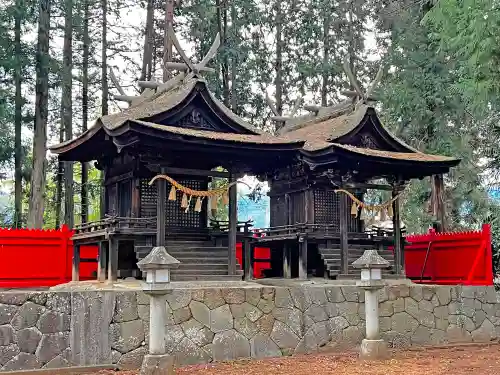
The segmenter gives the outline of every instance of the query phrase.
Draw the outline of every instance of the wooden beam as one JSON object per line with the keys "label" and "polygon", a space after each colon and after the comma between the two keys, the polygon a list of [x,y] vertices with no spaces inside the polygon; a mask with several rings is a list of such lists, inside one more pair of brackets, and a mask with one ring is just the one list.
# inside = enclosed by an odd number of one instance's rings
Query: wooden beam
{"label": "wooden beam", "polygon": [[392,191],[393,187],[390,185],[377,184],[363,183],[346,183],[345,186],[346,187],[350,189],[370,189],[377,190]]}
{"label": "wooden beam", "polygon": [[349,60],[347,56],[344,61],[343,66],[344,71],[348,77],[348,78],[352,86],[358,94],[359,97],[363,98],[364,96],[363,92],[359,86],[357,81],[350,67]]}
{"label": "wooden beam", "polygon": [[305,104],[304,109],[310,112],[315,113],[319,112],[322,107],[317,105],[306,105]]}
{"label": "wooden beam", "polygon": [[293,118],[294,117],[284,116],[273,116],[272,115],[271,120],[279,122],[285,122]]}
{"label": "wooden beam", "polygon": [[189,169],[173,167],[164,167],[165,173],[169,174],[186,175],[200,176],[211,177],[216,177],[227,178],[231,177],[229,172],[219,171],[211,171],[195,169]]}
{"label": "wooden beam", "polygon": [[202,60],[197,66],[198,69],[207,69],[209,68],[205,68],[206,64],[212,60],[215,56],[221,43],[220,33],[217,33],[217,34],[209,50]]}
{"label": "wooden beam", "polygon": [[97,277],[98,281],[103,282],[106,280],[106,276],[107,256],[107,252],[106,243],[104,242],[99,242],[98,249],[98,275]]}
{"label": "wooden beam", "polygon": [[139,98],[138,96],[119,95],[113,95],[113,98],[118,101],[122,101],[124,102],[131,103],[135,100]]}
{"label": "wooden beam", "polygon": [[299,258],[299,279],[304,280],[306,280],[308,275],[308,242],[307,238],[303,238],[302,241],[299,241],[299,249],[300,253]]}
{"label": "wooden beam", "polygon": [[[347,96],[347,97],[351,98],[355,98],[359,97],[359,94],[355,91],[349,90],[345,90],[347,91],[341,91],[341,95]],[[378,101],[378,98],[375,97],[370,94],[371,95],[367,97],[366,100],[371,101]]]}
{"label": "wooden beam", "polygon": [[[393,225],[394,247],[394,257],[395,271],[396,275],[403,275],[404,265],[404,261],[402,252],[401,239],[401,226],[400,213],[399,198],[393,202]],[[398,189],[395,188],[392,194],[393,198],[397,196],[399,193]]]}
{"label": "wooden beam", "polygon": [[138,81],[138,86],[142,88],[145,88],[154,89],[158,88],[161,84],[160,82],[152,81]]}
{"label": "wooden beam", "polygon": [[185,52],[182,48],[173,28],[173,24],[169,24],[167,25],[168,31],[167,33],[176,49],[179,54],[189,68],[189,70],[196,73],[197,71],[196,67],[195,67],[191,61],[187,56]]}
{"label": "wooden beam", "polygon": [[[232,185],[229,190],[229,218],[228,241],[228,249],[229,253],[228,261],[229,275],[234,275],[236,272],[236,262],[237,222],[237,185]],[[237,177],[233,171],[230,177],[230,182],[236,181]]]}
{"label": "wooden beam", "polygon": [[79,281],[79,277],[80,257],[80,245],[78,244],[74,244],[73,246],[73,250],[72,271],[72,281]]}
{"label": "wooden beam", "polygon": [[340,238],[341,260],[341,274],[347,275],[348,273],[348,218],[349,211],[347,206],[348,206],[347,196],[344,194],[339,195],[339,224]]}
{"label": "wooden beam", "polygon": [[108,258],[109,258],[108,265],[108,283],[111,283],[117,281],[118,265],[118,248],[119,242],[116,238],[110,237],[108,243],[108,253],[109,251]]}
{"label": "wooden beam", "polygon": [[109,71],[109,75],[112,82],[115,87],[119,92],[122,96],[125,96],[125,92],[121,86],[112,69],[110,67]]}
{"label": "wooden beam", "polygon": [[[165,214],[166,210],[167,188],[166,183],[167,181],[163,179],[158,179],[156,183],[157,183],[157,213],[156,211],[157,219],[157,227],[156,246],[165,246],[166,226],[166,219]],[[163,173],[166,171],[162,167],[161,172]]]}
{"label": "wooden beam", "polygon": [[[190,69],[188,65],[184,63],[172,62],[166,62],[165,64],[166,68],[174,70],[174,69],[177,70],[185,72],[190,70],[188,69]],[[214,73],[215,69],[213,68],[201,66],[200,64],[194,64],[193,66],[195,67],[197,71],[201,72],[205,72]]]}

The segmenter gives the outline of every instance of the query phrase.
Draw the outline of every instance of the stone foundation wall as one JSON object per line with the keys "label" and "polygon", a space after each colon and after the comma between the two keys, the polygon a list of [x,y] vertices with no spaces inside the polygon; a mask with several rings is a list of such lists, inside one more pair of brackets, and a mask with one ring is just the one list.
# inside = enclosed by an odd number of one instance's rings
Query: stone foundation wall
{"label": "stone foundation wall", "polygon": [[[188,289],[176,289],[166,297],[168,314],[165,334],[167,351],[175,356],[178,364],[193,364],[247,357],[257,358],[315,352],[323,349],[346,349],[356,347],[364,336],[364,293],[354,286],[338,286],[312,285],[303,287],[263,287]],[[11,370],[97,364],[116,363],[126,368],[138,368],[147,349],[149,329],[149,299],[143,292],[66,292],[0,293],[0,370]],[[399,285],[387,287],[380,292],[381,334],[392,347],[406,347],[412,345],[434,345],[459,342],[488,342],[500,338],[500,297],[492,287],[465,287]]]}

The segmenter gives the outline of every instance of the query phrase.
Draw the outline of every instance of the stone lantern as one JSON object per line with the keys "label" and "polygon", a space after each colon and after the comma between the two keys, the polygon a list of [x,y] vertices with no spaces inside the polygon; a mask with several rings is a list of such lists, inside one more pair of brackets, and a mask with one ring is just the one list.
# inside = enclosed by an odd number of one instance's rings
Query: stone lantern
{"label": "stone lantern", "polygon": [[361,280],[357,282],[357,286],[365,290],[365,305],[366,327],[366,338],[362,340],[360,354],[360,359],[382,359],[388,356],[387,345],[384,340],[380,338],[379,327],[379,312],[378,291],[383,288],[385,284],[382,279],[382,269],[389,267],[389,262],[380,256],[376,250],[366,250],[362,256],[352,263],[353,268],[361,269]]}
{"label": "stone lantern", "polygon": [[165,342],[166,308],[166,302],[165,295],[171,291],[170,284],[170,269],[179,267],[180,261],[169,255],[164,246],[158,246],[153,248],[149,254],[143,259],[137,263],[140,270],[146,273],[146,280],[143,284],[143,291],[150,296],[150,318],[149,341],[149,354],[145,356],[143,362],[140,373],[142,375],[169,375],[174,374],[174,358],[166,353]]}

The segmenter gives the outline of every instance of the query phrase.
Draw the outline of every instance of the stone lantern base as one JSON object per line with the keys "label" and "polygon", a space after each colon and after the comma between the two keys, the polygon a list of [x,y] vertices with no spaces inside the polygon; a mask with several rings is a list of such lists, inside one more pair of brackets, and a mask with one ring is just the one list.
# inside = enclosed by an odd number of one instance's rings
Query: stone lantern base
{"label": "stone lantern base", "polygon": [[144,357],[140,372],[140,375],[175,375],[174,364],[174,356],[166,354],[156,355],[146,354]]}
{"label": "stone lantern base", "polygon": [[383,339],[375,340],[363,339],[361,344],[360,353],[360,359],[365,360],[383,360],[388,358],[389,356],[387,344]]}

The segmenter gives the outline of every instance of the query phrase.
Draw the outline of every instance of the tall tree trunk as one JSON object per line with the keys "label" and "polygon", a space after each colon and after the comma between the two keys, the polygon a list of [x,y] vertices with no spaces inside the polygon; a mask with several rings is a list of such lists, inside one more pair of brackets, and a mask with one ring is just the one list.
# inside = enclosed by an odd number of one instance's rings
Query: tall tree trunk
{"label": "tall tree trunk", "polygon": [[164,39],[164,43],[163,66],[163,81],[165,82],[171,78],[171,72],[166,68],[165,64],[172,61],[172,42],[170,38],[168,32],[170,24],[173,26],[174,6],[174,0],[166,0],[165,9],[165,20]]}
{"label": "tall tree trunk", "polygon": [[43,228],[43,222],[45,185],[46,159],[47,123],[48,111],[48,101],[49,45],[50,15],[50,0],[39,0],[39,15],[38,36],[36,60],[36,87],[34,137],[33,154],[33,166],[28,217],[28,228]]}
{"label": "tall tree trunk", "polygon": [[[101,87],[102,91],[101,106],[101,115],[108,115],[108,97],[109,93],[108,89],[107,68],[107,11],[108,7],[107,4],[107,0],[101,0],[102,20],[102,25],[101,60]],[[101,171],[100,176],[100,217],[103,218],[105,214],[105,194],[104,177],[104,173],[105,172]]]}
{"label": "tall tree trunk", "polygon": [[283,78],[282,74],[283,60],[282,56],[283,46],[282,34],[283,20],[282,5],[281,0],[276,0],[276,57],[275,66],[276,74],[275,78],[276,102],[276,109],[280,117],[283,113]]}
{"label": "tall tree trunk", "polygon": [[152,58],[153,48],[152,49],[153,39],[154,7],[154,0],[148,0],[147,5],[147,16],[146,20],[145,33],[144,48],[142,66],[140,80],[150,80],[151,78],[152,67],[151,66],[152,62]]}
{"label": "tall tree trunk", "polygon": [[[237,58],[237,54],[233,52],[231,56],[231,92],[230,96],[231,108],[233,112],[237,113],[238,102],[237,101],[237,65],[238,63]],[[231,4],[231,29],[232,45],[234,49],[235,44],[238,39],[237,20],[237,16],[236,7],[233,1]]]}
{"label": "tall tree trunk", "polygon": [[22,150],[21,143],[22,121],[22,103],[21,86],[22,74],[21,69],[22,65],[21,56],[21,17],[23,6],[23,0],[16,0],[15,23],[15,50],[16,64],[14,73],[15,85],[15,189],[15,204],[14,227],[19,229],[22,225]]}
{"label": "tall tree trunk", "polygon": [[[58,166],[56,178],[56,194],[55,201],[56,199],[55,206],[55,227],[56,229],[60,228],[61,222],[62,205],[63,193],[63,182],[64,166],[64,162],[58,160]],[[64,129],[61,121],[59,132],[59,141],[60,143],[64,142]]]}
{"label": "tall tree trunk", "polygon": [[[83,53],[82,76],[82,131],[85,132],[88,127],[88,85],[89,87],[88,79],[89,57],[89,46],[90,42],[89,37],[89,0],[84,0],[83,31]],[[84,223],[88,221],[88,163],[84,162],[81,165],[81,222]]]}
{"label": "tall tree trunk", "polygon": [[325,12],[325,16],[323,22],[323,57],[322,76],[321,99],[321,106],[325,107],[327,106],[328,84],[328,78],[330,73],[327,68],[329,60],[329,56],[330,40],[329,36],[330,26],[330,15]]}
{"label": "tall tree trunk", "polygon": [[[72,68],[73,52],[72,48],[73,26],[73,0],[65,0],[65,18],[64,35],[62,75],[61,117],[62,127],[65,132],[65,140],[71,140],[73,135],[72,128]],[[74,215],[73,162],[69,161],[64,164],[64,179],[65,203],[64,222],[69,228],[73,228],[74,224]]]}
{"label": "tall tree trunk", "polygon": [[[355,66],[355,38],[354,31],[355,29],[353,24],[354,22],[354,0],[350,0],[348,6],[349,8],[347,13],[348,15],[348,52],[347,50],[348,56],[350,69],[355,79],[357,84],[361,87],[357,78]],[[354,90],[354,86],[350,85],[350,90]]]}
{"label": "tall tree trunk", "polygon": [[230,107],[230,99],[229,76],[228,66],[227,51],[226,52],[227,44],[227,8],[224,0],[216,0],[216,10],[218,31],[222,42],[222,50],[221,67],[222,89],[223,102],[226,107]]}
{"label": "tall tree trunk", "polygon": [[431,178],[431,200],[432,212],[435,219],[439,225],[439,231],[444,232],[447,230],[445,199],[444,195],[445,193],[444,180],[443,175],[432,175]]}

